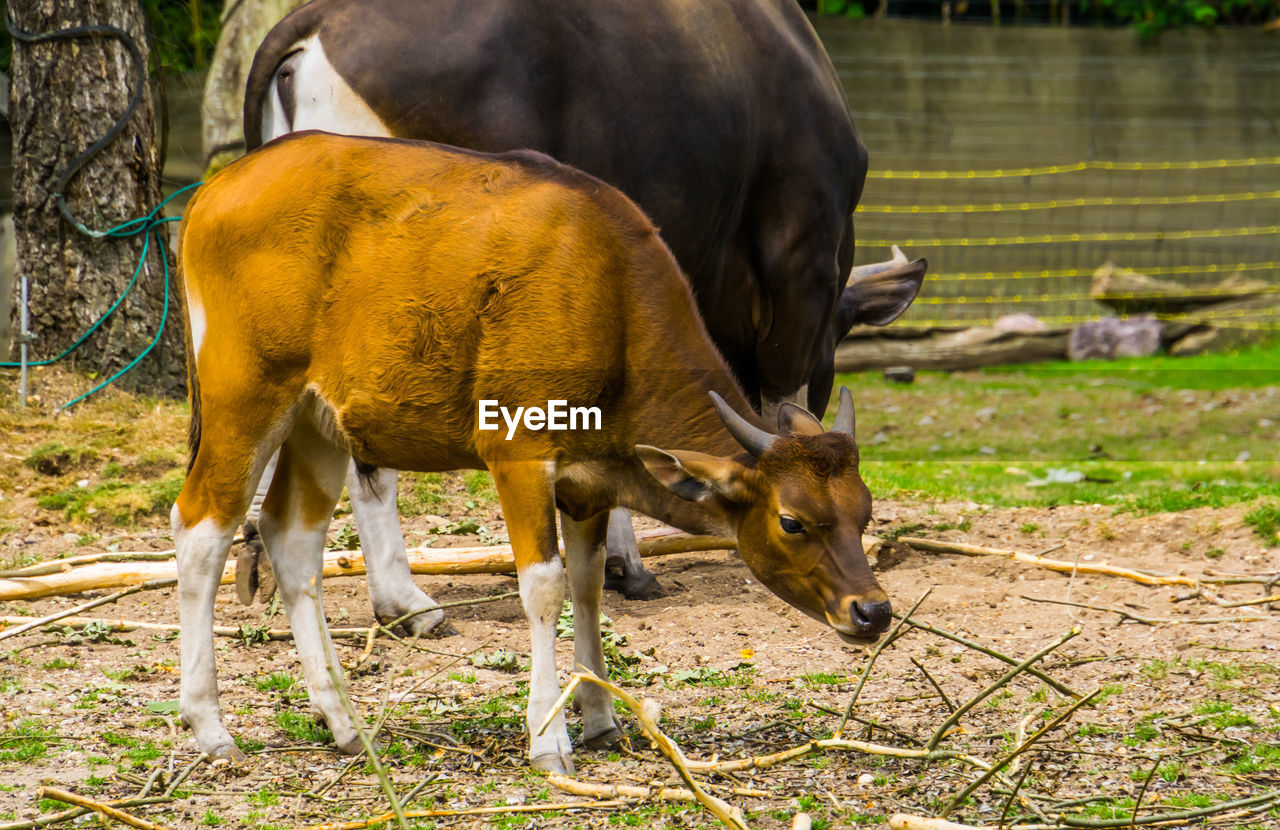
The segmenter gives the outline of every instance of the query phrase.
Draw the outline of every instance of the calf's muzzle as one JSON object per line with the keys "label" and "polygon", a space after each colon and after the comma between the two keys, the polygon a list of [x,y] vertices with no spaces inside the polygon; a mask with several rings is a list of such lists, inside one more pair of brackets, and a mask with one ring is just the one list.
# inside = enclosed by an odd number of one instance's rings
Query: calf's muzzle
{"label": "calf's muzzle", "polygon": [[827,612],[827,621],[846,642],[863,643],[873,641],[886,631],[892,619],[892,605],[882,591],[877,595],[860,597],[846,596],[839,603],[838,613]]}

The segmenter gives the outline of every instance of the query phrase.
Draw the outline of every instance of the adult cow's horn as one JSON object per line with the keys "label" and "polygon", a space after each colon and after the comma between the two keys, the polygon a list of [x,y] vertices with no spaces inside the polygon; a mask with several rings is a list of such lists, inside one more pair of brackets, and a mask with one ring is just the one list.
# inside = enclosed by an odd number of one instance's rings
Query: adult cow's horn
{"label": "adult cow's horn", "polygon": [[713,403],[725,426],[738,443],[754,457],[759,458],[776,441],[776,436],[747,422],[714,391],[708,391]]}
{"label": "adult cow's horn", "polygon": [[842,432],[854,437],[855,427],[855,416],[852,396],[847,387],[841,387],[839,406],[834,419],[832,431]]}
{"label": "adult cow's horn", "polygon": [[927,263],[923,258],[910,262],[896,245],[892,246],[893,258],[885,262],[867,264],[853,268],[835,313],[835,334],[841,340],[854,324],[882,326],[893,321],[907,309],[918,293],[927,269]]}
{"label": "adult cow's horn", "polygon": [[892,259],[886,261],[866,264],[852,268],[849,279],[851,281],[866,278],[906,264],[909,260],[896,244],[891,246]]}

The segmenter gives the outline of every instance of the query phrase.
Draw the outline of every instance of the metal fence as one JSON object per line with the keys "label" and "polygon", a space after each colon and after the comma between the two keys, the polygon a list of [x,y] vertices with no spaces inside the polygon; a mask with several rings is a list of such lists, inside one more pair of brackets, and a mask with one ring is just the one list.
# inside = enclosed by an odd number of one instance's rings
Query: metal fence
{"label": "metal fence", "polygon": [[[1202,290],[1237,272],[1280,291],[1280,42],[1259,33],[1238,31],[1167,34],[1157,45],[1139,44],[1130,32],[1084,29],[962,27],[897,21],[852,23],[819,19],[817,24],[848,95],[860,131],[872,154],[872,168],[856,220],[860,261],[877,259],[892,242],[931,261],[926,287],[903,321],[915,325],[980,324],[1007,313],[1026,312],[1058,325],[1112,313],[1089,297],[1092,274],[1105,262]],[[1221,321],[1243,327],[1280,328],[1275,304]]]}

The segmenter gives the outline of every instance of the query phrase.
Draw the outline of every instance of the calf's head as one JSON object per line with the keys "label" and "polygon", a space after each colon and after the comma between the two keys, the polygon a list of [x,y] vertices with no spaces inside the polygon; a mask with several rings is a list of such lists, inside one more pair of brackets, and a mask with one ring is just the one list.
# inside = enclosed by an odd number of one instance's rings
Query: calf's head
{"label": "calf's head", "polygon": [[833,627],[849,643],[873,640],[886,630],[891,619],[890,601],[870,570],[861,538],[871,514],[871,494],[859,475],[852,398],[843,388],[833,429],[827,432],[816,417],[800,407],[785,403],[779,411],[779,431],[776,435],[750,424],[714,393],[710,395],[728,431],[755,460],[754,468],[729,458],[684,451],[666,451],[644,446],[636,448],[648,471],[677,495],[692,501],[713,502],[713,510],[727,514],[736,529],[739,551],[753,574],[778,596],[810,616]]}

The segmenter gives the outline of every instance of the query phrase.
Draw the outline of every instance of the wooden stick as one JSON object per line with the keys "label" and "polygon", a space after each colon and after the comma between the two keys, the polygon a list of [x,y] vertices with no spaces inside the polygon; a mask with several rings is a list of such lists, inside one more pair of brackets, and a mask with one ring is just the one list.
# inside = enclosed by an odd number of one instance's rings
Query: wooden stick
{"label": "wooden stick", "polygon": [[[620,799],[657,800],[680,802],[694,802],[698,799],[690,789],[677,787],[647,787],[631,785],[607,784],[587,782],[554,773],[548,774],[548,783],[560,790],[571,794],[599,798]],[[733,787],[730,791],[736,795],[759,798],[769,797],[769,793],[761,790],[739,787]]]}
{"label": "wooden stick", "polygon": [[971,555],[997,556],[1063,573],[1088,574],[1123,577],[1151,586],[1181,585],[1195,587],[1200,583],[1197,578],[1174,575],[1150,574],[1135,570],[1111,565],[1105,562],[1100,564],[1069,562],[1016,551],[950,542],[943,542],[915,537],[902,536],[896,540],[920,550]]}
{"label": "wooden stick", "polygon": [[[907,622],[912,626],[960,644],[1013,666],[1018,662],[1013,658],[961,636],[945,630],[907,617]],[[1038,678],[1063,695],[1079,699],[1082,695],[1039,669],[1030,666],[1028,673]],[[902,616],[895,612],[894,616],[898,617]]]}
{"label": "wooden stick", "polygon": [[763,769],[781,764],[816,752],[829,750],[858,752],[864,754],[895,757],[918,760],[956,760],[985,771],[991,768],[991,764],[960,752],[949,750],[910,749],[858,740],[830,738],[814,740],[798,746],[767,755],[727,761],[686,761],[690,770],[702,772],[732,773]]}
{"label": "wooden stick", "polygon": [[[36,819],[12,821],[0,823],[0,830],[35,830],[57,824],[92,813],[91,809],[87,807],[74,807],[70,809],[55,813],[47,813]],[[127,807],[166,803],[171,803],[175,798],[164,796],[147,796],[107,802],[108,806],[117,807]]]}
{"label": "wooden stick", "polygon": [[1056,641],[1037,652],[1012,668],[990,685],[972,697],[953,712],[948,717],[935,731],[925,747],[930,750],[934,750],[950,728],[958,722],[963,715],[987,697],[1008,683],[1016,676],[1038,661],[1070,640],[1082,633],[1082,629],[1075,626]]}
{"label": "wooden stick", "polygon": [[642,729],[652,742],[671,762],[686,785],[701,804],[726,825],[741,830],[748,830],[740,811],[702,789],[690,772],[690,766],[678,745],[659,729],[660,706],[656,700],[649,698],[642,703],[625,690],[579,666],[579,670],[574,673],[568,686],[553,706],[536,734],[541,734],[559,712],[568,696],[579,683],[590,682],[600,686],[622,701],[636,716]]}
{"label": "wooden stick", "polygon": [[[38,625],[49,625],[59,622],[71,628],[82,628],[93,623],[105,624],[110,631],[122,633],[137,630],[176,633],[180,632],[180,626],[173,624],[152,623],[122,619],[106,619],[75,616],[69,617],[60,616],[54,620],[45,619],[36,621]],[[382,633],[397,639],[385,626],[376,625],[369,628],[329,628],[330,636],[335,639],[368,639],[372,633]],[[507,592],[502,594],[440,604],[408,614],[406,618],[422,611],[467,606],[498,601],[518,596],[518,592]],[[268,640],[288,640],[294,638],[290,629],[266,629],[261,632]],[[246,630],[238,626],[214,626],[215,636],[242,637]],[[30,620],[26,617],[0,616],[0,626],[30,624]],[[5,631],[0,637],[8,636],[11,632]]]}
{"label": "wooden stick", "polygon": [[174,549],[163,551],[109,552],[88,554],[43,562],[16,569],[0,571],[0,578],[19,578],[44,575],[68,571],[75,567],[102,562],[153,561],[161,561],[173,559],[176,553]]}
{"label": "wooden stick", "polygon": [[37,798],[48,798],[81,807],[87,808],[104,816],[142,830],[168,830],[163,826],[136,816],[102,802],[96,801],[87,797],[49,786],[43,786],[38,790]]}
{"label": "wooden stick", "polygon": [[[127,587],[151,581],[177,578],[176,560],[154,562],[100,562],[53,573],[0,579],[0,601],[37,599],[50,596]],[[439,575],[491,573],[512,573],[516,570],[511,545],[494,546],[451,548],[412,548],[407,551],[411,573]],[[663,532],[638,542],[642,556],[657,556],[681,553],[736,548],[736,542],[726,537],[695,536]],[[324,556],[323,578],[364,575],[366,571],[361,551],[328,551]],[[235,561],[228,561],[220,581],[222,585],[235,584]],[[873,537],[864,537],[864,546],[876,541]]]}
{"label": "wooden stick", "polygon": [[126,596],[143,591],[172,586],[176,584],[176,579],[165,579],[152,581],[121,590],[107,596],[95,599],[79,605],[18,626],[12,629],[7,629],[0,633],[0,640],[15,636],[29,630],[40,627],[73,616],[89,609],[114,602]]}
{"label": "wooden stick", "polygon": [[[628,802],[620,800],[611,801],[571,802],[545,804],[526,804],[506,806],[492,806],[451,810],[411,810],[404,813],[406,818],[450,817],[537,812],[547,812],[580,809],[615,809],[628,806]],[[330,823],[299,827],[294,830],[361,830],[385,823],[395,818],[394,814],[388,813],[359,821]]]}
{"label": "wooden stick", "polygon": [[1126,619],[1146,625],[1171,624],[1209,624],[1243,622],[1254,622],[1272,620],[1274,617],[1244,616],[1180,619],[1148,617],[1132,613],[1122,609],[1064,600],[1034,597],[1023,595],[1020,597],[1029,601],[1064,605],[1092,610],[1117,614],[1121,616],[1119,622],[1123,623]]}
{"label": "wooden stick", "polygon": [[983,830],[983,828],[953,822],[942,819],[921,817],[899,813],[891,816],[889,820],[889,827],[893,830]]}

